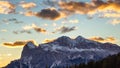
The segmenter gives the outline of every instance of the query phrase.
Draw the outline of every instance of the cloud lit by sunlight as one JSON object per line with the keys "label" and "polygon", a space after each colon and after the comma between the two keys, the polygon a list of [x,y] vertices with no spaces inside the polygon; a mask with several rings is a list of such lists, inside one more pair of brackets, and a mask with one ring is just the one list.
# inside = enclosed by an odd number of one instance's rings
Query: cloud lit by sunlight
{"label": "cloud lit by sunlight", "polygon": [[0,1],[0,14],[6,14],[13,13],[15,10],[15,6],[9,2],[7,1]]}
{"label": "cloud lit by sunlight", "polygon": [[7,32],[9,30],[3,29],[0,30],[2,32]]}
{"label": "cloud lit by sunlight", "polygon": [[32,2],[27,2],[29,3],[23,2],[22,3],[21,1],[20,6],[25,9],[29,9],[37,6],[36,5],[36,4]]}
{"label": "cloud lit by sunlight", "polygon": [[115,43],[117,41],[114,37],[110,37],[104,38],[97,36],[93,36],[95,37],[88,38],[91,40],[103,43],[107,43],[107,42],[111,43]]}
{"label": "cloud lit by sunlight", "polygon": [[44,39],[42,43],[48,43],[54,41],[56,39],[45,39],[45,41]]}
{"label": "cloud lit by sunlight", "polygon": [[3,45],[9,47],[14,47],[21,46],[25,46],[25,44],[27,44],[29,42],[33,42],[34,43],[36,41],[32,40],[23,40],[25,41],[20,40],[19,41],[11,42],[4,42]]}

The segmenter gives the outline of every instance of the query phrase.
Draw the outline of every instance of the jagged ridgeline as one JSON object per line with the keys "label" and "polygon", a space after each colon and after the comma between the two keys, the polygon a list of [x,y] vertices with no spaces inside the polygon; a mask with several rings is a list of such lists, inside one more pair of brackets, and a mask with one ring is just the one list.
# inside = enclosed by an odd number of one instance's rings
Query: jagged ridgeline
{"label": "jagged ridgeline", "polygon": [[107,57],[107,56],[116,54],[120,52],[120,47],[118,45],[109,43],[101,43],[86,39],[84,37],[78,36],[77,38],[73,39],[70,38],[66,36],[63,36],[51,42],[43,44],[39,44],[39,46],[34,45],[32,42],[28,42],[24,47],[21,55],[21,58],[17,60],[12,61],[11,63],[6,66],[6,68],[47,68],[45,67],[50,68],[61,68],[68,67],[73,65],[86,64],[92,60],[95,61],[101,60]]}

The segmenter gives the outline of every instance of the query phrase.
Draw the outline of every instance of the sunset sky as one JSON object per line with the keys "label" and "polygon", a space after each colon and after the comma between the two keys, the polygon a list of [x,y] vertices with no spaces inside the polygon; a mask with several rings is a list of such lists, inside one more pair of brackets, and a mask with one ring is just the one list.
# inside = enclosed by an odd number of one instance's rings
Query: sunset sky
{"label": "sunset sky", "polygon": [[71,0],[0,0],[0,66],[3,66],[9,63],[11,61],[20,58],[20,56],[23,46],[29,41],[34,41],[36,44],[45,43],[52,40],[57,38],[61,36],[68,36],[72,38],[79,36],[79,35],[89,39],[104,43],[107,42],[108,42],[120,45],[120,1],[118,0]]}

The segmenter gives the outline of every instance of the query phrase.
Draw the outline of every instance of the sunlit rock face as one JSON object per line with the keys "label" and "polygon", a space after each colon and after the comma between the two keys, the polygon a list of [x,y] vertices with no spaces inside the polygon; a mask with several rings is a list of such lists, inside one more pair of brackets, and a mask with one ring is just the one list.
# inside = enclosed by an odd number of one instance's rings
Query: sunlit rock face
{"label": "sunlit rock face", "polygon": [[21,57],[19,60],[12,61],[10,64],[5,67],[8,68],[24,68],[22,67],[29,68],[47,68],[45,67],[52,68],[62,68],[68,66],[75,65],[73,64],[87,63],[91,60],[97,61],[102,59],[110,55],[117,54],[119,51],[120,53],[120,47],[118,45],[109,43],[101,43],[86,39],[80,36],[76,37],[78,38],[72,39],[71,38],[64,36],[63,36],[51,42],[43,44],[40,44],[38,47],[33,44],[32,42],[28,42],[24,47],[22,52]]}

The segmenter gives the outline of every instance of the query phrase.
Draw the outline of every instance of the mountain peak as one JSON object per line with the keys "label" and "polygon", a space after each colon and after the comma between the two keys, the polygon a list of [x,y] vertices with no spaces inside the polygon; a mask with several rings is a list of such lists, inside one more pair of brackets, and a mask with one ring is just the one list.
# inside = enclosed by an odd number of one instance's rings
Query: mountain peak
{"label": "mountain peak", "polygon": [[116,45],[112,46],[114,44],[111,44],[111,47],[109,43],[104,44],[98,43],[94,42],[96,41],[91,41],[82,37],[83,36],[78,36],[78,37],[74,39],[70,39],[72,38],[65,36],[61,36],[63,37],[60,37],[54,41],[50,43],[40,45],[37,47],[35,46],[33,42],[28,42],[24,48],[22,52],[21,58],[19,59],[20,63],[16,64],[12,65],[15,67],[9,67],[9,66],[13,64],[11,63],[10,65],[9,64],[7,68],[13,68],[17,67],[18,68],[20,67],[15,65],[19,65],[19,64],[23,67],[25,67],[22,65],[21,64],[24,64],[26,66],[30,66],[27,68],[45,68],[46,66],[46,65],[51,68],[61,68],[69,66],[72,66],[74,64],[87,63],[92,60],[97,61],[102,59],[110,55],[117,54],[119,51],[120,53],[120,47]]}
{"label": "mountain peak", "polygon": [[30,41],[25,45],[30,49],[36,48],[36,47],[32,41]]}
{"label": "mountain peak", "polygon": [[84,37],[80,36],[79,36],[75,38],[75,40],[79,40],[86,39]]}
{"label": "mountain peak", "polygon": [[70,39],[70,37],[66,36],[62,36],[57,39]]}
{"label": "mountain peak", "polygon": [[59,38],[55,40],[59,42],[64,41],[68,41],[73,40],[69,37],[67,36],[61,36],[63,37],[59,37]]}

